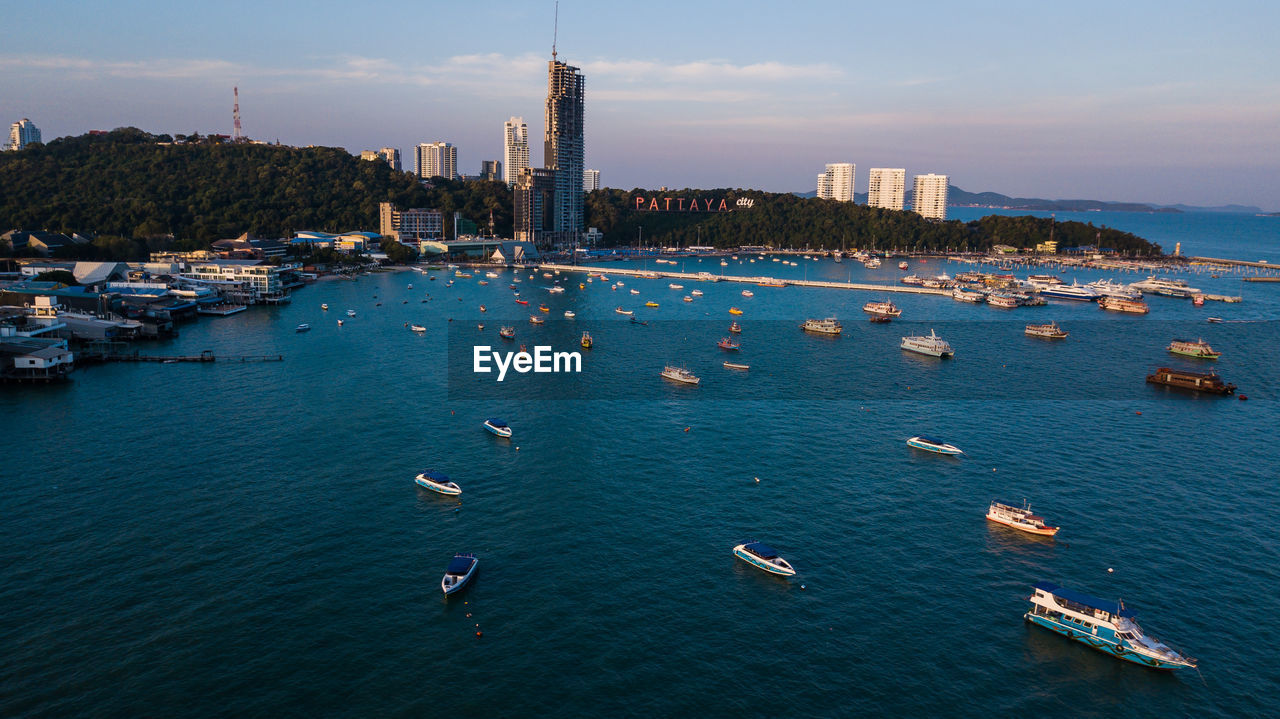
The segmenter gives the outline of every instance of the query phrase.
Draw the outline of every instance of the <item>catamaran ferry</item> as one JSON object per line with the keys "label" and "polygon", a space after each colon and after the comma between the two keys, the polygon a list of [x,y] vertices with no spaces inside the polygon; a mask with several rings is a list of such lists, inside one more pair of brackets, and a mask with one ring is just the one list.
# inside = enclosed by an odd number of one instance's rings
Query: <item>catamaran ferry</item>
{"label": "catamaran ferry", "polygon": [[955,356],[951,346],[931,329],[929,336],[919,336],[915,335],[903,337],[900,345],[902,349],[927,355],[944,358]]}
{"label": "catamaran ferry", "polygon": [[1033,606],[1023,617],[1029,621],[1124,660],[1154,668],[1168,670],[1197,667],[1198,661],[1176,651],[1152,637],[1147,636],[1135,621],[1135,612],[1124,607],[1122,602],[1100,599],[1046,582],[1039,582],[1034,585],[1034,593],[1029,599]]}
{"label": "catamaran ferry", "polygon": [[986,518],[997,523],[1033,534],[1045,536],[1054,536],[1059,531],[1059,527],[1046,525],[1043,518],[1032,513],[1028,503],[1024,501],[1022,507],[992,500]]}

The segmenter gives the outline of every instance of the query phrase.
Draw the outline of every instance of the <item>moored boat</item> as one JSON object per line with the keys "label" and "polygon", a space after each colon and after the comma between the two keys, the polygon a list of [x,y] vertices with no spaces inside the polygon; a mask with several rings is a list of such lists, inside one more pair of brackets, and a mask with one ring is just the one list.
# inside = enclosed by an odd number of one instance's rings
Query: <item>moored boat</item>
{"label": "moored boat", "polygon": [[1019,304],[1018,298],[1013,295],[1002,293],[992,293],[986,297],[988,305],[999,308],[1016,308]]}
{"label": "moored boat", "polygon": [[683,301],[689,303],[693,302],[693,297],[689,295],[687,295],[683,297]]}
{"label": "moored boat", "polygon": [[310,331],[311,327],[309,323],[304,323],[297,325],[295,331],[299,333],[304,332]]}
{"label": "moored boat", "polygon": [[1034,623],[1121,659],[1153,668],[1168,670],[1197,667],[1198,661],[1176,651],[1154,638],[1146,635],[1136,622],[1135,613],[1120,602],[1100,599],[1047,582],[1036,582],[1032,596],[1028,598],[1033,607],[1023,615],[1025,619]]}
{"label": "moored boat", "polygon": [[742,329],[738,322],[733,321],[727,330],[731,333],[741,333]]}
{"label": "moored boat", "polygon": [[581,338],[580,342],[581,346],[585,349],[590,349],[593,345],[593,339],[590,333],[584,331]]}
{"label": "moored boat", "polygon": [[1060,284],[1041,286],[1038,293],[1043,297],[1081,301],[1095,301],[1102,297],[1100,293],[1079,284],[1075,281],[1070,285]]}
{"label": "moored boat", "polygon": [[625,310],[620,306],[615,309],[615,313],[622,315],[633,316],[634,312],[629,310]]}
{"label": "moored boat", "polygon": [[953,445],[949,444],[937,439],[924,436],[914,436],[906,439],[906,444],[911,447],[940,454],[949,455],[958,455],[963,454],[963,451]]}
{"label": "moored boat", "polygon": [[732,341],[730,338],[723,338],[717,342],[717,346],[722,349],[730,351],[738,351],[740,348],[740,344]]}
{"label": "moored boat", "polygon": [[483,424],[484,428],[491,433],[499,437],[508,438],[512,437],[512,430],[508,424],[503,420],[496,418],[487,418]]}
{"label": "moored boat", "polygon": [[911,335],[903,337],[900,345],[901,349],[927,355],[945,358],[954,356],[954,352],[950,345],[931,329],[930,334],[926,336]]}
{"label": "moored boat", "polygon": [[899,317],[902,311],[891,302],[887,300],[882,302],[869,302],[863,305],[862,311],[870,313],[885,315],[892,317]]}
{"label": "moored boat", "polygon": [[501,326],[499,332],[500,337],[507,339],[514,339],[515,335],[515,328],[512,326]]}
{"label": "moored boat", "polygon": [[355,317],[356,315],[356,311],[352,309],[348,309],[345,314],[349,317]]}
{"label": "moored boat", "polygon": [[444,594],[449,595],[462,589],[472,578],[478,565],[478,560],[474,554],[466,553],[458,553],[450,562],[442,579],[441,587]]}
{"label": "moored boat", "polygon": [[1175,354],[1200,359],[1210,359],[1217,360],[1221,355],[1221,353],[1213,350],[1211,346],[1202,339],[1194,341],[1178,340],[1174,339],[1167,348],[1168,351]]}
{"label": "moored boat", "polygon": [[733,552],[735,556],[751,565],[770,573],[786,576],[792,576],[796,574],[796,570],[772,548],[757,541],[750,541],[735,546]]}
{"label": "moored boat", "polygon": [[695,289],[690,292],[691,296],[696,297],[701,297],[704,295],[703,291]]}
{"label": "moored boat", "polygon": [[1237,388],[1234,384],[1224,383],[1216,373],[1211,372],[1205,373],[1171,369],[1162,366],[1156,370],[1154,374],[1148,375],[1145,380],[1149,383],[1169,386],[1196,391],[1200,391],[1223,395],[1233,394]]}
{"label": "moored boat", "polygon": [[1149,313],[1150,308],[1144,301],[1112,296],[1105,296],[1098,300],[1099,307],[1104,310],[1138,314],[1144,314]]}
{"label": "moored boat", "polygon": [[968,288],[956,287],[951,294],[952,298],[958,301],[974,303],[982,303],[985,299],[985,294]]}
{"label": "moored boat", "polygon": [[700,383],[700,379],[685,368],[681,367],[676,367],[668,365],[664,367],[660,375],[661,377],[680,383],[696,385]]}
{"label": "moored boat", "polygon": [[1061,329],[1055,322],[1051,322],[1046,324],[1028,324],[1025,328],[1025,335],[1032,336],[1057,339],[1066,338],[1069,334]]}
{"label": "moored boat", "polygon": [[1054,536],[1059,531],[1059,527],[1046,525],[1043,518],[1032,513],[1028,503],[1024,501],[1021,507],[1016,505],[992,500],[986,518],[991,521],[1032,534],[1044,536]]}
{"label": "moored boat", "polygon": [[655,308],[660,306],[659,303],[652,301],[647,301],[644,306],[648,307]]}
{"label": "moored boat", "polygon": [[415,483],[429,490],[448,495],[459,495],[462,491],[458,485],[452,481],[444,474],[440,472],[429,470],[424,470],[415,477]]}
{"label": "moored boat", "polygon": [[683,286],[679,284],[674,283],[670,283],[669,285],[669,289],[675,290],[679,290],[683,289]]}
{"label": "moored boat", "polygon": [[577,316],[576,315],[573,311],[567,309],[564,313],[564,317],[570,319],[571,319]]}
{"label": "moored boat", "polygon": [[799,327],[804,331],[822,334],[837,335],[841,334],[843,329],[841,323],[835,318],[827,318],[823,319],[808,319]]}
{"label": "moored boat", "polygon": [[748,370],[751,368],[746,364],[734,363],[725,361],[722,366],[728,369],[743,370]]}
{"label": "moored boat", "polygon": [[904,271],[908,269],[909,265],[907,261],[901,261],[898,265],[899,269]]}
{"label": "moored boat", "polygon": [[741,294],[743,297],[750,298],[754,296],[753,292],[749,290],[743,290],[742,289]]}

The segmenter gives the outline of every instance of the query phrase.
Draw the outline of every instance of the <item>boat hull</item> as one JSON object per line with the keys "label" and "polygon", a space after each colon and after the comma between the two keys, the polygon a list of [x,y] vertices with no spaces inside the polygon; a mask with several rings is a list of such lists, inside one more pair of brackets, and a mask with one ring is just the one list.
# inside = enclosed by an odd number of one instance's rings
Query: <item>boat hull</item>
{"label": "boat hull", "polygon": [[460,495],[462,490],[456,487],[451,487],[429,481],[420,476],[415,478],[415,483],[419,486],[432,491],[446,495]]}
{"label": "boat hull", "polygon": [[953,357],[954,352],[952,351],[929,349],[906,344],[902,344],[901,347],[902,350],[924,355],[942,358],[948,358]]}
{"label": "boat hull", "polygon": [[734,548],[734,555],[741,560],[755,567],[767,572],[781,576],[792,576],[796,573],[794,569],[787,569],[772,564],[752,555],[744,549],[738,548]]}
{"label": "boat hull", "polygon": [[1048,618],[1028,612],[1023,617],[1028,621],[1114,657],[1150,668],[1164,670],[1187,668],[1189,664],[1171,662],[1139,653],[1102,638],[1083,633],[1078,629],[1060,624]]}
{"label": "boat hull", "polygon": [[940,446],[922,442],[915,439],[909,439],[907,442],[908,446],[925,451],[951,456],[963,454],[958,448],[946,446]]}
{"label": "boat hull", "polygon": [[497,436],[505,438],[510,438],[512,435],[512,430],[509,428],[502,428],[494,427],[486,423],[484,426],[487,431]]}
{"label": "boat hull", "polygon": [[1034,535],[1043,536],[1054,536],[1059,531],[1060,527],[1051,527],[1041,528],[1012,522],[1002,519],[994,517],[989,514],[985,518],[993,522]]}

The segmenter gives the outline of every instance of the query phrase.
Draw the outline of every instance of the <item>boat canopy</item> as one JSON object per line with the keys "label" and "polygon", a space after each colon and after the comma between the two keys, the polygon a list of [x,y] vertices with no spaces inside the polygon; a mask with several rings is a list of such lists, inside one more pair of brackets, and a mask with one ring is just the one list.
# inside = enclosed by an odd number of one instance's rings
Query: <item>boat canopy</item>
{"label": "boat canopy", "polygon": [[489,424],[495,427],[501,428],[505,428],[509,425],[503,420],[495,418],[490,418],[485,421]]}
{"label": "boat canopy", "polygon": [[449,482],[449,478],[444,473],[432,470],[424,470],[420,474],[427,479],[439,483],[445,483]]}
{"label": "boat canopy", "polygon": [[759,542],[752,542],[745,545],[744,549],[754,555],[763,559],[773,559],[778,557],[778,553],[772,548]]}
{"label": "boat canopy", "polygon": [[1035,584],[1035,588],[1049,593],[1055,596],[1115,615],[1132,618],[1137,615],[1131,610],[1124,609],[1118,602],[1100,599],[1074,590],[1063,588],[1051,583],[1042,581]]}
{"label": "boat canopy", "polygon": [[467,557],[457,556],[451,560],[447,568],[446,573],[448,574],[465,575],[476,561],[474,557]]}

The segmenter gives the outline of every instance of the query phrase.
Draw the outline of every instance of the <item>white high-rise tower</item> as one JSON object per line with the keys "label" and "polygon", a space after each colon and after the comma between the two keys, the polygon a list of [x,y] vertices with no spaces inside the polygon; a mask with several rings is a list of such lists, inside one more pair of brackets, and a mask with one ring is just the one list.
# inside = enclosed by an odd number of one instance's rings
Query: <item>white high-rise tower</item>
{"label": "white high-rise tower", "polygon": [[856,164],[850,163],[831,163],[826,165],[825,171],[817,176],[817,197],[821,199],[829,199],[844,202],[852,202],[854,198]]}
{"label": "white high-rise tower", "polygon": [[522,117],[511,117],[504,125],[504,154],[503,179],[510,185],[517,181],[524,169],[529,168],[530,164],[527,126]]}
{"label": "white high-rise tower", "polygon": [[913,198],[912,209],[924,217],[945,220],[946,214],[949,178],[945,175],[931,174],[914,176]]}
{"label": "white high-rise tower", "polygon": [[415,148],[416,172],[423,180],[438,176],[454,180],[457,176],[457,158],[456,147],[447,142],[439,141],[431,143],[421,143]]}
{"label": "white high-rise tower", "polygon": [[902,210],[904,206],[905,176],[905,169],[873,168],[870,171],[867,206],[889,209]]}
{"label": "white high-rise tower", "polygon": [[10,131],[8,146],[6,149],[13,150],[22,150],[27,144],[34,143],[38,143],[42,141],[41,132],[29,119],[23,118],[22,120],[12,123]]}

